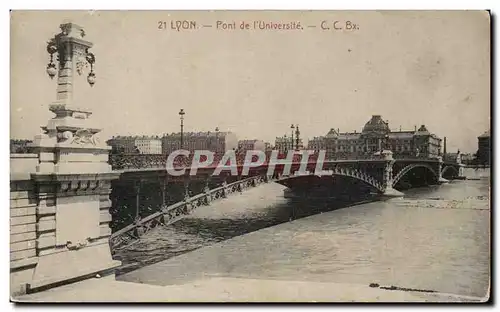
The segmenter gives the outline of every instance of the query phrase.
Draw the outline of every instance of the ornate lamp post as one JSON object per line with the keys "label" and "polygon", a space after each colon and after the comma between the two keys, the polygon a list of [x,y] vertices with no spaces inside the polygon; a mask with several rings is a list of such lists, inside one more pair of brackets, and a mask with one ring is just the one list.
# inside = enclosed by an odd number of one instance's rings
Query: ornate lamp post
{"label": "ornate lamp post", "polygon": [[[53,79],[59,70],[59,77],[67,78],[66,81],[71,81],[73,66],[73,61],[75,61],[76,72],[80,75],[83,73],[83,69],[90,65],[90,71],[87,77],[87,81],[90,86],[94,86],[96,77],[94,71],[95,57],[93,53],[89,52],[89,48],[93,45],[83,40],[80,42],[73,42],[68,39],[73,39],[76,35],[82,39],[85,37],[85,31],[80,27],[71,23],[61,25],[62,32],[47,42],[47,51],[50,55],[50,60],[48,65],[46,71],[50,78]],[[58,70],[54,60],[54,56],[57,52]],[[71,83],[66,84],[71,85]]]}
{"label": "ornate lamp post", "polygon": [[293,148],[294,144],[294,131],[295,127],[292,123],[290,127],[291,129],[291,150],[295,149]]}
{"label": "ornate lamp post", "polygon": [[183,149],[183,122],[185,113],[183,108],[179,111],[180,121],[181,132],[180,135],[181,135],[180,140],[181,149]]}
{"label": "ornate lamp post", "polygon": [[[40,255],[36,265],[30,273],[30,280],[26,282],[33,288],[52,285],[55,281],[61,282],[83,277],[81,269],[85,268],[85,275],[92,276],[108,272],[120,265],[119,261],[112,260],[109,243],[111,233],[105,234],[100,230],[101,226],[108,227],[109,221],[105,221],[100,217],[102,213],[109,210],[108,204],[102,206],[104,194],[110,194],[111,180],[118,178],[119,173],[112,170],[111,165],[107,162],[111,148],[98,140],[97,135],[101,130],[96,123],[89,121],[92,110],[74,106],[73,99],[73,89],[80,90],[84,87],[77,83],[85,68],[90,68],[86,81],[92,86],[96,83],[94,70],[95,56],[88,50],[93,46],[92,42],[86,40],[85,32],[81,26],[73,23],[60,24],[60,32],[48,41],[46,49],[51,58],[45,70],[49,77],[57,81],[55,101],[48,107],[56,116],[48,120],[43,133],[36,135],[31,146],[34,153],[38,154],[38,161],[35,168],[30,168],[30,179],[36,192],[34,200],[40,203],[45,203],[49,197],[57,209],[44,212],[44,216],[58,221],[49,229],[51,240],[42,247],[58,251],[53,253],[39,254],[40,246],[35,244],[36,255]],[[85,98],[79,98],[80,102],[85,104]],[[36,221],[38,226],[42,223],[41,219]]]}
{"label": "ornate lamp post", "polygon": [[[50,56],[49,62],[46,68],[46,72],[51,79],[57,77],[56,101],[49,106],[49,110],[57,115],[50,122],[42,128],[48,137],[42,137],[39,139],[55,138],[58,143],[75,143],[80,145],[91,144],[95,145],[98,144],[96,134],[101,130],[90,126],[84,127],[85,121],[93,113],[88,109],[74,106],[73,99],[73,91],[77,78],[88,68],[90,69],[87,77],[87,81],[91,87],[95,84],[96,78],[94,70],[94,66],[96,59],[93,53],[88,50],[94,45],[85,39],[86,34],[82,27],[73,23],[60,24],[61,32],[57,34],[47,42],[46,49]],[[75,71],[78,75],[74,75]]]}
{"label": "ornate lamp post", "polygon": [[385,134],[384,136],[384,140],[383,149],[386,150],[390,150],[392,149],[391,146],[389,138],[389,134]]}
{"label": "ornate lamp post", "polygon": [[300,134],[299,127],[300,126],[296,125],[296,138],[295,136],[296,142],[296,150],[299,150],[299,136]]}
{"label": "ornate lamp post", "polygon": [[215,145],[216,143],[215,152],[217,153],[219,150],[219,144],[218,139],[219,129],[217,126],[215,129]]}

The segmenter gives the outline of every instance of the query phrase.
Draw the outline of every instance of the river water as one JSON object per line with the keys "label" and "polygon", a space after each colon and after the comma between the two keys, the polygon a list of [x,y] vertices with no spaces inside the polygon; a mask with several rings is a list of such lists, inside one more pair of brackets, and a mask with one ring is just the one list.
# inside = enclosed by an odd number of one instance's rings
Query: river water
{"label": "river water", "polygon": [[[487,294],[490,278],[490,203],[489,170],[466,169],[466,175],[475,180],[455,181],[445,185],[406,190],[403,198],[365,203],[338,209],[346,204],[293,202],[283,198],[283,187],[277,184],[267,184],[209,206],[199,208],[187,218],[173,225],[155,229],[125,249],[115,254],[125,265],[118,279],[164,285],[186,282],[204,276],[217,276],[364,284],[375,283],[464,295],[483,297]],[[143,266],[162,261],[164,269],[155,270]]]}

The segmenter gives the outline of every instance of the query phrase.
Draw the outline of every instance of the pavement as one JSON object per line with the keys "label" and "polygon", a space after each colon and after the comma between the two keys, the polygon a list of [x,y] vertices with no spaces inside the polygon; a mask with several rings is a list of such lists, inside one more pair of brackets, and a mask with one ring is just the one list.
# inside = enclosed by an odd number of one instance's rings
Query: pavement
{"label": "pavement", "polygon": [[184,284],[163,286],[121,281],[114,280],[114,276],[103,278],[94,278],[37,293],[11,298],[15,302],[35,303],[42,302],[63,302],[68,303],[93,302],[175,302],[179,303],[194,302],[472,302],[484,302],[488,299],[459,296],[448,294],[385,290],[364,285],[299,281],[268,280],[239,278],[209,277]]}

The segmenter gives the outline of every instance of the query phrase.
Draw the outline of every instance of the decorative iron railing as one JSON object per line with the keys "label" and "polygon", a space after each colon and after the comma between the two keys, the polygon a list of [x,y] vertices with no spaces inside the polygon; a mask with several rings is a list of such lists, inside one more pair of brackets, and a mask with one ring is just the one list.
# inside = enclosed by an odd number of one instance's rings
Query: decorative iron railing
{"label": "decorative iron railing", "polygon": [[218,187],[188,198],[182,201],[169,206],[162,206],[159,211],[141,219],[136,220],[135,222],[113,233],[110,238],[110,244],[113,250],[116,250],[139,238],[157,226],[168,225],[178,221],[191,213],[195,209],[201,206],[207,206],[213,201],[220,200],[227,197],[231,194],[241,192],[245,190],[273,180],[273,177],[261,176],[251,177]]}
{"label": "decorative iron railing", "polygon": [[[152,169],[166,169],[167,165],[167,156],[160,154],[112,154],[110,157],[110,163],[114,170]],[[384,160],[384,155],[337,155],[334,157],[328,157],[323,161],[327,162],[344,161],[369,160],[378,161]],[[190,167],[193,161],[193,156],[187,157],[180,155],[174,158],[172,166],[177,169],[187,168]],[[243,166],[246,156],[245,154],[236,154],[236,166]],[[208,168],[217,166],[223,158],[223,154],[216,154],[212,163]],[[313,154],[308,156],[308,164],[316,164],[319,154]],[[302,154],[295,154],[291,162],[293,164],[300,164],[303,156]],[[271,159],[271,155],[267,153],[263,166],[267,165]],[[279,154],[277,158],[281,160],[287,159],[285,154]],[[257,161],[258,157],[254,155],[252,161]],[[201,157],[200,161],[206,161],[206,158]]]}

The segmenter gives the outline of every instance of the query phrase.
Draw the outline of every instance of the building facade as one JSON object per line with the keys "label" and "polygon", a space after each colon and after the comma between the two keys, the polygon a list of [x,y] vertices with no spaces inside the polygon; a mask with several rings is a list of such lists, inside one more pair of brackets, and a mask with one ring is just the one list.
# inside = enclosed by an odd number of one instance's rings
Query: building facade
{"label": "building facade", "polygon": [[239,151],[256,150],[265,151],[266,149],[266,145],[264,141],[262,140],[252,139],[254,140],[242,140],[238,141],[238,149]]}
{"label": "building facade", "polygon": [[138,151],[135,145],[135,142],[137,138],[136,136],[113,136],[112,139],[111,139],[106,142],[107,144],[108,145],[112,147],[112,151],[110,151],[114,154],[131,154],[138,153]]}
{"label": "building facade", "polygon": [[[238,140],[236,135],[231,132],[187,132],[182,134],[183,148],[192,152],[196,150],[209,150],[215,152],[223,153],[229,150],[236,150],[238,147]],[[170,134],[166,134],[161,138],[162,150],[162,154],[168,155],[174,151],[181,149],[181,133],[172,133]]]}
{"label": "building facade", "polygon": [[117,136],[107,141],[107,144],[112,147],[112,154],[161,154],[161,140],[159,136]]}
{"label": "building facade", "polygon": [[491,158],[490,153],[491,149],[490,134],[490,130],[489,130],[484,133],[478,137],[478,143],[477,160],[479,164],[482,164],[489,165],[490,163]]}
{"label": "building facade", "polygon": [[339,129],[332,129],[324,136],[316,137],[308,141],[308,149],[317,151],[326,150],[326,158],[352,158],[360,156],[372,155],[385,149],[390,149],[395,156],[419,157],[436,158],[441,155],[441,139],[428,131],[425,125],[411,131],[391,131],[387,121],[384,121],[380,115],[373,115],[371,119],[366,123],[361,132],[356,131],[347,133],[341,133]]}
{"label": "building facade", "polygon": [[135,146],[139,151],[140,154],[161,154],[162,152],[162,142],[159,136],[144,136],[136,138],[135,142]]}
{"label": "building facade", "polygon": [[[275,142],[274,149],[280,151],[280,153],[284,153],[288,151],[288,150],[292,150],[297,148],[297,141],[295,136],[293,139],[293,143],[292,141],[292,137],[290,136],[285,135],[282,137],[276,137]],[[299,137],[298,145],[298,149],[302,149],[303,147],[303,142],[301,138]]]}

